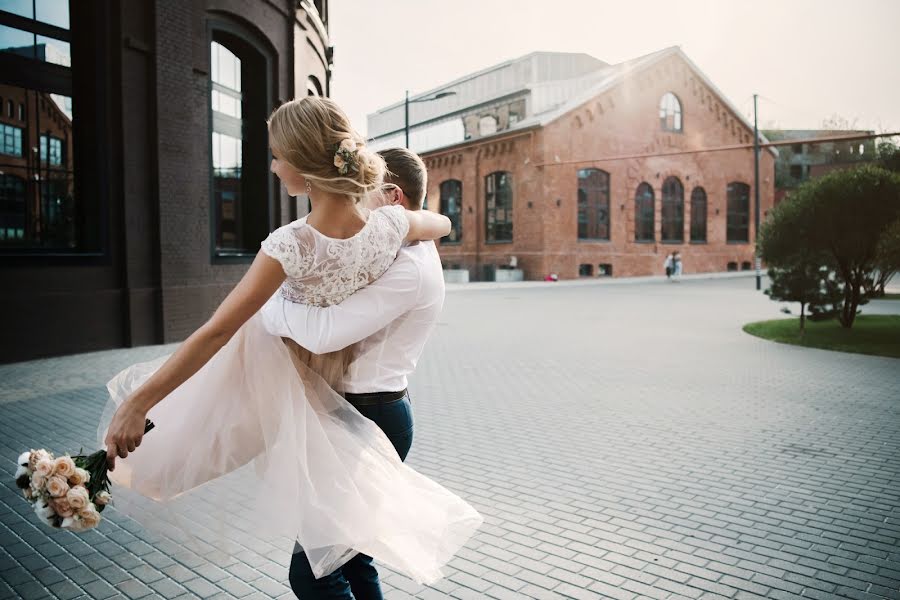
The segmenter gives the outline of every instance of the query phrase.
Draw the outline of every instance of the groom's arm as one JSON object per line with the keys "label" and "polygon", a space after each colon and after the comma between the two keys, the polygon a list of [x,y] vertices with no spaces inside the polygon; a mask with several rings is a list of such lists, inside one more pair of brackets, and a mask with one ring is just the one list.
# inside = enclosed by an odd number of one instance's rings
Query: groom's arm
{"label": "groom's arm", "polygon": [[379,279],[354,293],[340,304],[324,307],[314,307],[287,301],[278,293],[266,303],[261,312],[266,329],[273,335],[290,338],[311,352],[319,354],[340,350],[381,330],[393,320],[414,308],[418,299],[420,283],[420,274],[416,262],[402,253]]}

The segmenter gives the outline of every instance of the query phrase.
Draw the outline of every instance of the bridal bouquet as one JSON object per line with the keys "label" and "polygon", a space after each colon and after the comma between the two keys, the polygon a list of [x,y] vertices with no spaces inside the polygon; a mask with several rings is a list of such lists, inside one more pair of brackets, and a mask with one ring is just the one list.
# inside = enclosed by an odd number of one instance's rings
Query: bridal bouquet
{"label": "bridal bouquet", "polygon": [[[100,513],[111,500],[107,470],[107,450],[99,450],[89,455],[63,456],[56,458],[49,452],[43,449],[24,452],[17,459],[16,484],[28,501],[32,503],[36,515],[48,526],[76,531],[84,531],[96,527],[101,521]],[[153,429],[153,423],[147,419],[145,433]]]}

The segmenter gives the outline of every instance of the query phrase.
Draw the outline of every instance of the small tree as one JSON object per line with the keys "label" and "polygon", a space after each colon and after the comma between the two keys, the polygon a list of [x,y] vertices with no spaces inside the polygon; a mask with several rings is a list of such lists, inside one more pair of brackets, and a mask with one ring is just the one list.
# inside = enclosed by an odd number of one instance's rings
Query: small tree
{"label": "small tree", "polygon": [[895,173],[900,173],[900,148],[892,141],[888,140],[884,140],[877,146],[877,163],[884,168]]}
{"label": "small tree", "polygon": [[796,263],[787,268],[770,267],[768,273],[772,286],[764,292],[774,300],[786,302],[797,302],[801,304],[800,321],[800,329],[801,335],[805,332],[806,308],[810,309],[810,318],[817,320],[833,317],[836,312],[834,305],[841,300],[841,292],[838,288],[836,293],[833,270],[808,257],[797,259]]}
{"label": "small tree", "polygon": [[885,296],[885,288],[888,280],[900,271],[900,219],[885,230],[879,239],[876,251],[875,265],[876,269],[864,283],[864,289],[869,297],[877,298]]}

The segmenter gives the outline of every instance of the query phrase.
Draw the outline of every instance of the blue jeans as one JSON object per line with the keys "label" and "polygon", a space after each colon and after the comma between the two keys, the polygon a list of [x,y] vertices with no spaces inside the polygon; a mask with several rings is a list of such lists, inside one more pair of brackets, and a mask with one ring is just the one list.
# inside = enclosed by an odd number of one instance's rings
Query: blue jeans
{"label": "blue jeans", "polygon": [[[290,586],[299,600],[383,600],[378,573],[371,557],[362,554],[358,554],[336,571],[319,579],[314,577],[305,554],[301,552],[295,552],[292,558],[289,574]],[[411,446],[413,437],[413,418],[411,405],[408,394],[402,398],[382,405],[357,407],[360,413],[374,422],[382,429],[394,446],[401,460],[405,460]]]}

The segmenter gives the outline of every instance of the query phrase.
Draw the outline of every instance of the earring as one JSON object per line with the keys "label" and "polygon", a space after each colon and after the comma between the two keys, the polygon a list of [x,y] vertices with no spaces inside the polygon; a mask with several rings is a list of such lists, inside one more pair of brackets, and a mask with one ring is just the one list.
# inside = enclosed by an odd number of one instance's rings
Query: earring
{"label": "earring", "polygon": [[306,180],[306,184],[305,187],[307,196],[309,196],[311,192],[311,185],[309,181],[310,180]]}

